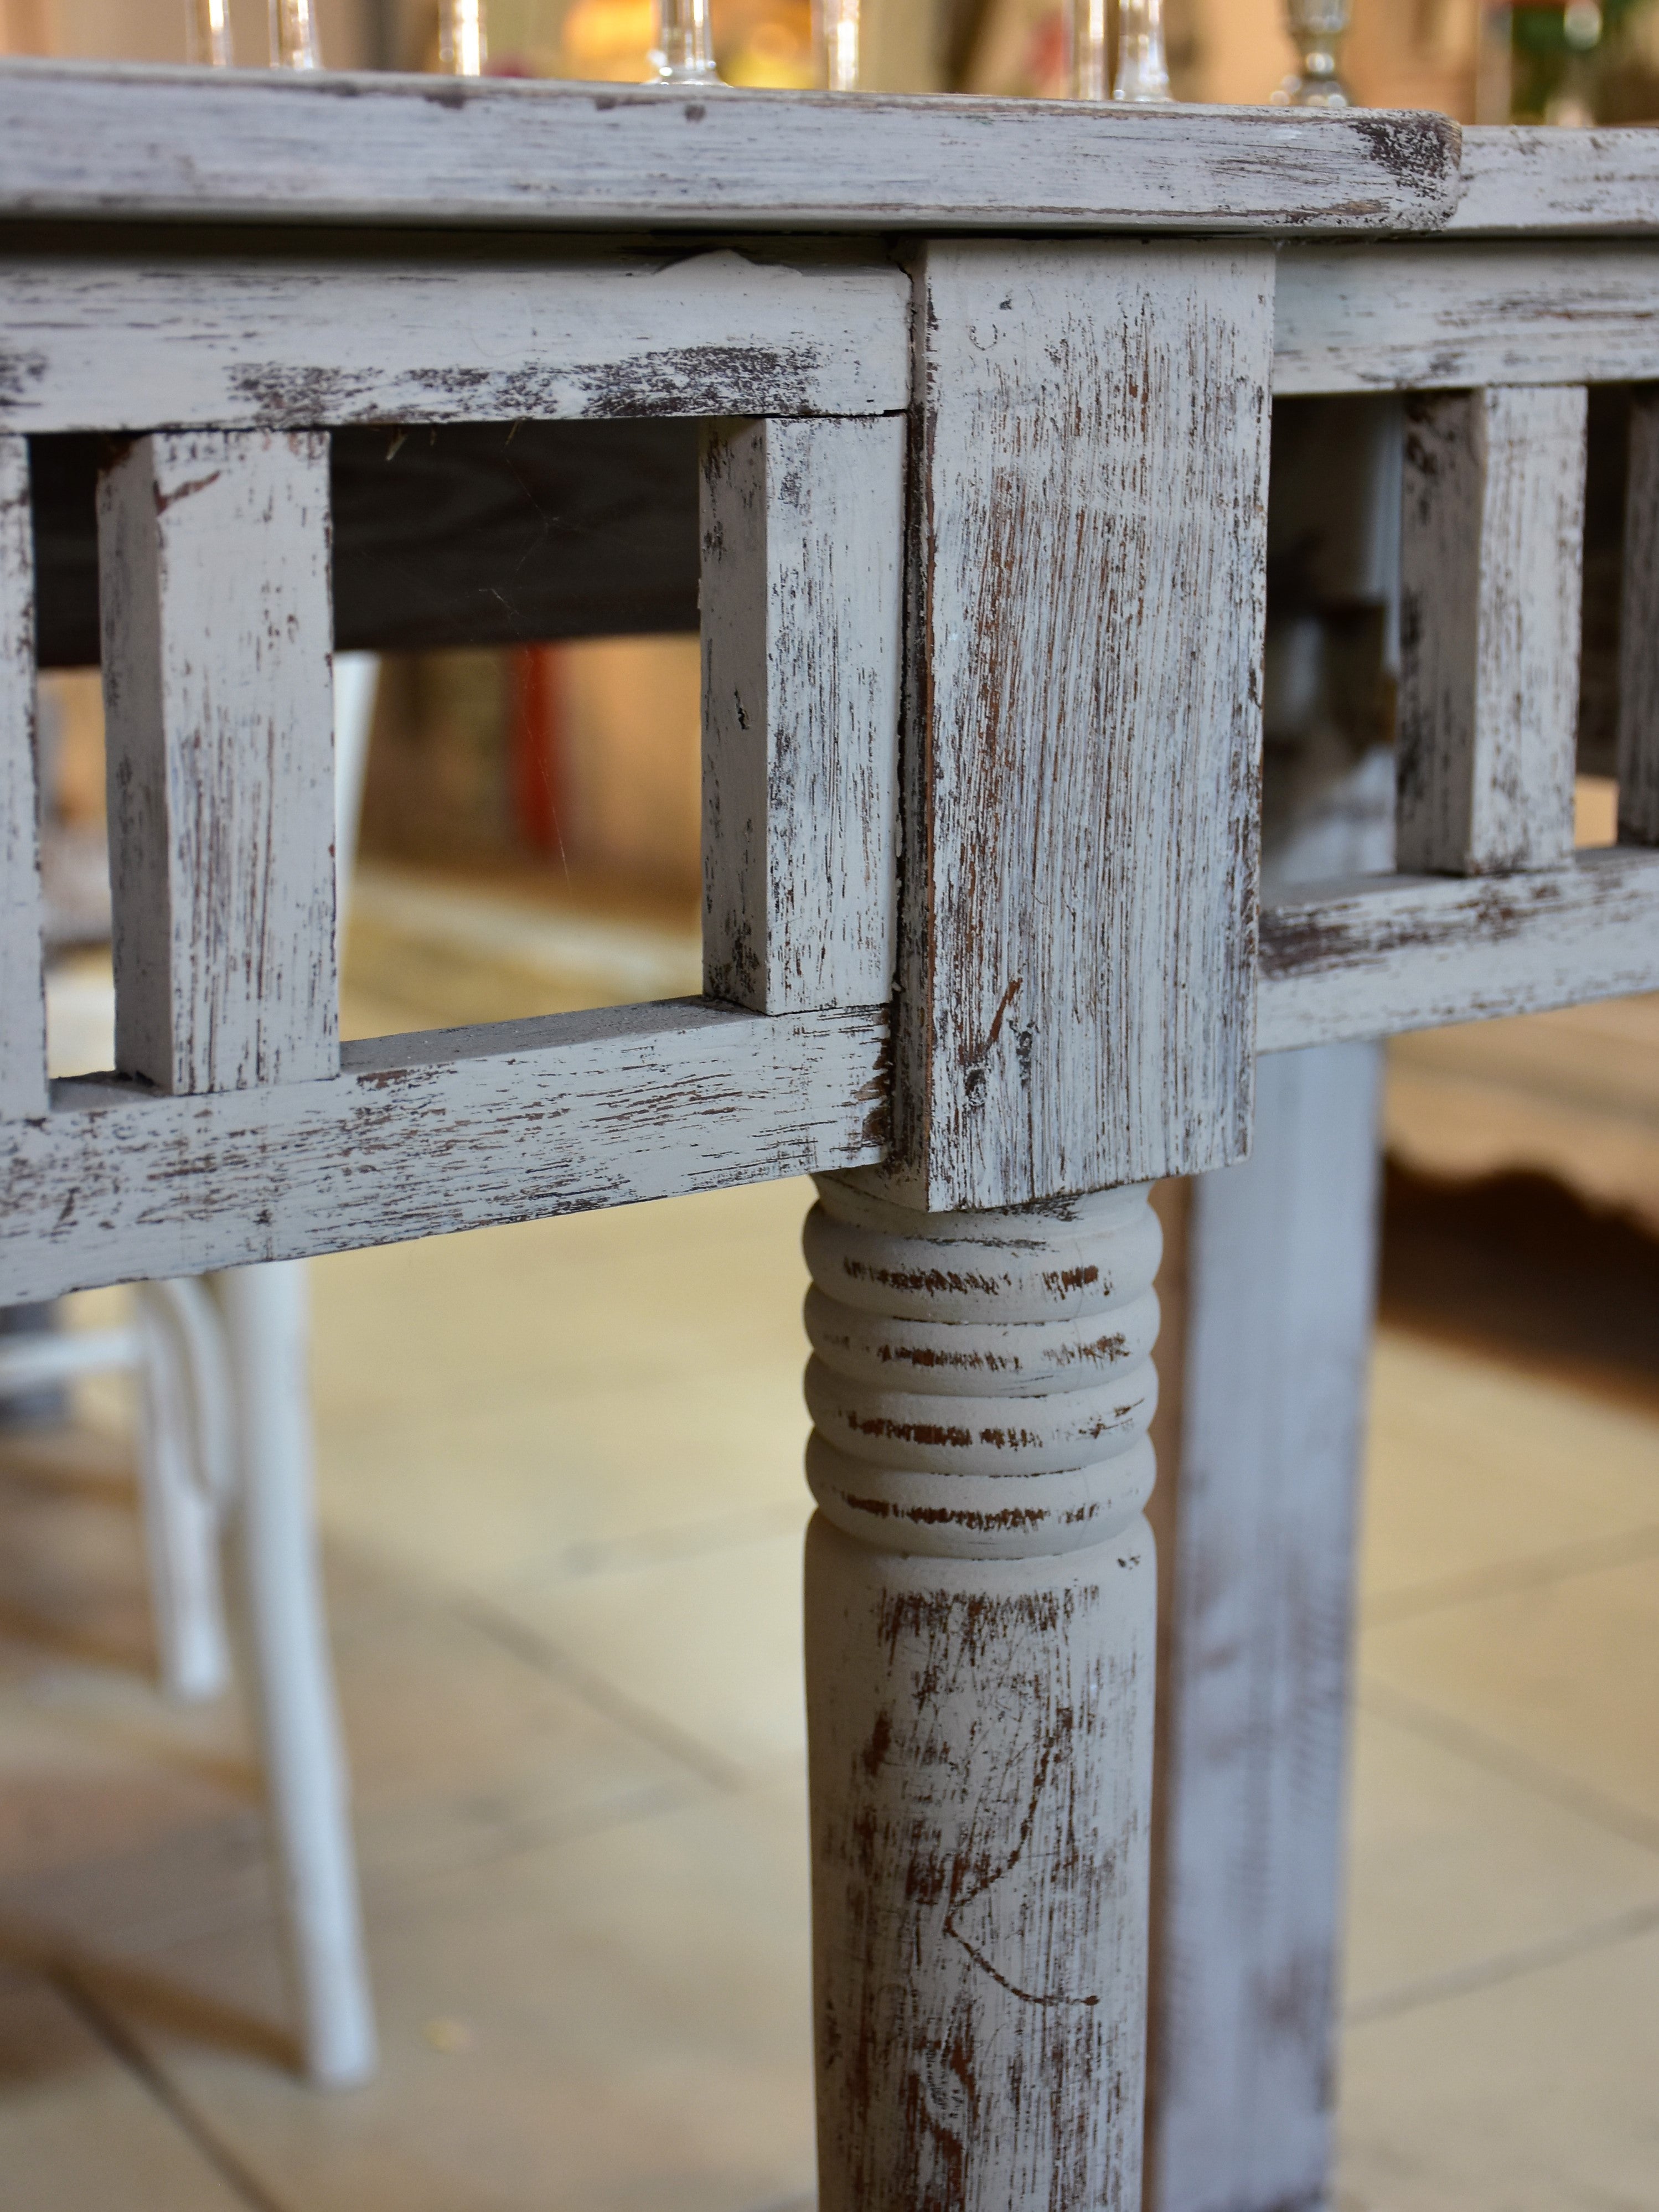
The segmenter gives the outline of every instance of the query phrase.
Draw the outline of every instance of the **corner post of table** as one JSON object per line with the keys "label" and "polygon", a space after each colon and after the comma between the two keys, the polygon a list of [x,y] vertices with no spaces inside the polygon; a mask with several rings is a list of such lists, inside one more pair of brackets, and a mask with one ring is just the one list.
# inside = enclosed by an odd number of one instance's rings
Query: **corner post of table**
{"label": "corner post of table", "polygon": [[894,1151],[884,1169],[823,1179],[808,1227],[810,1479],[819,1509],[808,1543],[805,1596],[822,2212],[939,2203],[970,2212],[1140,2205],[1156,1573],[1147,1524],[1158,1237],[1147,1186],[1243,1158],[1250,1125],[1273,255],[1252,242],[933,243],[916,259]]}

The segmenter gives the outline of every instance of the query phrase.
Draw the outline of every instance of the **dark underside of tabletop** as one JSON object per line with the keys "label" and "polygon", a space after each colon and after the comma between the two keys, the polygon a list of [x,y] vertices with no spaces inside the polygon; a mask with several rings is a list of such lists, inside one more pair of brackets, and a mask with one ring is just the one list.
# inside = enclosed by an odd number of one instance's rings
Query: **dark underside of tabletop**
{"label": "dark underside of tabletop", "polygon": [[[341,650],[510,645],[568,637],[695,630],[698,623],[697,422],[676,418],[343,428],[331,437],[335,644]],[[100,659],[96,530],[96,479],[114,444],[94,434],[32,438],[40,665],[49,667],[89,665]]]}

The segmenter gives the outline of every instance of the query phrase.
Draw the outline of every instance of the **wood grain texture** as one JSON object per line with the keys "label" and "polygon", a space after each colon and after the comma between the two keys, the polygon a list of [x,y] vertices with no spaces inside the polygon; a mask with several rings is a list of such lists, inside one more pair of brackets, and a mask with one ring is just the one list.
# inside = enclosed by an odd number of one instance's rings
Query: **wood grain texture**
{"label": "wood grain texture", "polygon": [[[827,1178],[809,1237],[816,1432],[808,1467],[821,1509],[808,1536],[805,1596],[820,2176],[823,2212],[934,2205],[967,2212],[1139,2203],[1155,1569],[1142,1507],[1152,1478],[1146,1428],[1158,1237],[1141,1189],[988,1216],[922,1216]],[[1060,1434],[1091,1406],[1091,1441]],[[1121,1410],[1107,1417],[1095,1406],[1103,1388]]]}
{"label": "wood grain texture", "polygon": [[1330,2185],[1354,1533],[1374,1302],[1381,1053],[1362,1044],[1273,1057],[1261,1070],[1250,1162],[1193,1183],[1181,1470],[1176,1514],[1161,1898],[1149,2160],[1157,2212],[1322,2205]]}
{"label": "wood grain texture", "polygon": [[1351,392],[1614,381],[1659,377],[1659,232],[1652,242],[1581,240],[1476,243],[1449,241],[1286,246],[1279,258],[1274,388],[1279,396]]}
{"label": "wood grain texture", "polygon": [[720,225],[769,229],[1017,226],[1235,230],[1435,228],[1449,216],[1459,185],[1456,127],[1440,116],[1032,102],[593,85],[224,71],[9,63],[0,69],[0,215],[501,225]]}
{"label": "wood grain texture", "polygon": [[330,1081],[167,1099],[111,1077],[57,1085],[51,1119],[0,1128],[0,1303],[19,1303],[98,1284],[186,1274],[581,1211],[879,1160],[888,1121],[887,1015],[883,1008],[776,1020],[689,1001],[346,1044],[340,1073]]}
{"label": "wood grain texture", "polygon": [[1659,846],[1659,392],[1650,390],[1634,394],[1631,411],[1620,646],[1618,744],[1619,834],[1622,844]]}
{"label": "wood grain texture", "polygon": [[1002,245],[932,244],[919,270],[917,453],[911,510],[915,647],[905,775],[896,1192],[930,1209],[998,1205],[1217,1166],[1246,1149],[1249,1115],[1272,267],[1261,251],[1204,245]]}
{"label": "wood grain texture", "polygon": [[904,423],[890,416],[872,421],[766,421],[712,426],[705,442],[702,507],[705,990],[768,1014],[884,1002],[891,993],[896,933],[898,744],[904,494]]}
{"label": "wood grain texture", "polygon": [[47,1106],[43,923],[36,757],[36,682],[34,659],[34,568],[27,450],[22,438],[0,435],[0,1121],[46,1113]]}
{"label": "wood grain texture", "polygon": [[322,425],[732,414],[854,414],[903,409],[908,402],[908,289],[900,271],[878,266],[790,267],[726,250],[651,257],[483,243],[462,256],[445,240],[378,256],[161,251],[128,256],[108,247],[100,252],[14,251],[0,262],[0,425],[39,432],[201,426],[314,427]]}
{"label": "wood grain texture", "polygon": [[849,1534],[878,1548],[953,1556],[1019,1557],[1076,1549],[1114,1536],[1144,1503],[1152,1480],[1146,1436],[1157,1397],[1151,1354],[1158,1321],[1153,1286],[1161,1242],[1142,1186],[1015,1213],[922,1215],[881,1199],[867,1176],[826,1182],[804,1238],[814,1287],[807,1301],[807,1401],[815,1423],[807,1471],[819,1508]]}
{"label": "wood grain texture", "polygon": [[1397,859],[1402,871],[1480,874],[1559,867],[1571,857],[1584,512],[1586,395],[1583,387],[1541,387],[1414,396],[1407,400],[1401,551],[1401,669],[1399,692]]}
{"label": "wood grain texture", "polygon": [[101,479],[99,523],[118,1066],[166,1092],[194,1092],[322,1079],[337,1067],[328,450],[322,433],[164,433],[137,441]]}
{"label": "wood grain texture", "polygon": [[1263,913],[1256,1042],[1261,1053],[1375,1038],[1401,1032],[1520,1013],[1659,988],[1659,859],[1650,854],[1618,848],[1586,852],[1562,870],[1505,878],[1368,878],[1306,890]]}
{"label": "wood grain texture", "polygon": [[1459,200],[1448,228],[1456,233],[1659,233],[1659,146],[1650,128],[1612,128],[1566,131],[1550,127],[1487,126],[1462,131]]}
{"label": "wood grain texture", "polygon": [[[1261,2212],[1328,2199],[1346,1719],[1343,1695],[1352,1599],[1352,1507],[1360,1478],[1375,1261],[1379,1048],[1368,1044],[1272,1056],[1260,1066],[1250,1162],[1155,1192],[1165,1218],[1158,1485],[1149,1517],[1158,1539],[1160,1580],[1158,1773],[1154,1797],[1148,2212]],[[1278,759],[1278,800],[1264,824],[1263,897],[1336,871],[1388,870],[1393,860],[1395,773],[1389,749],[1334,753],[1318,699]],[[1324,492],[1329,525],[1384,538],[1399,487],[1385,462]],[[1329,606],[1366,587],[1340,534],[1312,555],[1312,584]],[[1388,562],[1378,555],[1371,584],[1387,588]]]}

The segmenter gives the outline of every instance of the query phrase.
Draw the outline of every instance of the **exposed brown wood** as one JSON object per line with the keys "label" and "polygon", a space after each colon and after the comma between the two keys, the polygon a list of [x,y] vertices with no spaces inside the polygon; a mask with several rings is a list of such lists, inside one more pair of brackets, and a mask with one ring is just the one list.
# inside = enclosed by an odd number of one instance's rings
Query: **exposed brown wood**
{"label": "exposed brown wood", "polygon": [[1369,1038],[1659,988],[1659,857],[1627,848],[1586,851],[1563,870],[1505,878],[1372,877],[1309,889],[1263,914],[1256,1043],[1262,1052]]}
{"label": "exposed brown wood", "polygon": [[0,1121],[45,1113],[47,1101],[42,894],[40,878],[36,751],[33,551],[31,536],[27,453],[22,438],[0,435]]}
{"label": "exposed brown wood", "polygon": [[1142,1508],[1149,1486],[1157,1230],[1139,1188],[1005,1213],[927,1217],[875,1200],[854,1180],[825,1179],[809,1226],[811,1441],[807,1468],[820,1509],[808,1539],[806,1608],[821,2204],[826,2212],[934,2205],[975,2212],[1043,2206],[1135,2206],[1139,2201],[1154,1565]]}
{"label": "exposed brown wood", "polygon": [[887,1017],[884,1009],[769,1019],[693,1000],[346,1044],[332,1080],[163,1098],[110,1077],[57,1084],[51,1118],[0,1127],[0,1302],[16,1303],[103,1283],[175,1275],[422,1237],[879,1160],[887,1126]]}
{"label": "exposed brown wood", "polygon": [[194,72],[12,63],[0,65],[0,216],[522,226],[719,226],[777,230],[951,227],[1267,231],[1433,229],[1449,215],[1458,187],[1456,127],[1438,116],[865,96],[685,87],[598,86],[319,74]]}
{"label": "exposed brown wood", "polygon": [[380,255],[321,249],[265,257],[241,249],[121,252],[104,233],[105,252],[30,252],[23,240],[0,264],[0,425],[36,432],[147,430],[152,427],[290,427],[757,414],[859,414],[903,409],[908,398],[908,292],[900,272],[879,263],[797,267],[734,252],[605,252],[590,241],[496,241],[463,253],[447,239]]}
{"label": "exposed brown wood", "polygon": [[1272,267],[1259,251],[1197,245],[994,245],[933,244],[918,270],[919,410],[912,514],[915,653],[905,795],[896,1190],[934,1209],[991,1206],[1209,1168],[1243,1153],[1249,1116]]}
{"label": "exposed brown wood", "polygon": [[1650,240],[1381,241],[1362,248],[1342,242],[1284,247],[1279,257],[1274,387],[1279,397],[1330,392],[1604,382],[1659,377],[1659,234]]}
{"label": "exposed brown wood", "polygon": [[1399,696],[1397,860],[1402,870],[1478,874],[1559,867],[1571,856],[1585,475],[1586,395],[1583,386],[1543,386],[1412,396],[1407,401],[1401,561],[1401,669]]}
{"label": "exposed brown wood", "polygon": [[118,1066],[166,1092],[203,1091],[320,1079],[337,1067],[338,999],[335,930],[333,718],[329,635],[327,439],[317,432],[163,433],[135,442],[108,471],[100,489],[100,542]]}
{"label": "exposed brown wood", "polygon": [[1488,126],[1465,130],[1462,135],[1462,177],[1457,206],[1448,227],[1457,233],[1513,234],[1659,234],[1659,145],[1650,128],[1613,128],[1565,131],[1551,127]]}
{"label": "exposed brown wood", "polygon": [[702,501],[704,975],[707,992],[769,1013],[884,1002],[891,993],[896,930],[897,802],[905,426],[896,416],[866,420],[757,422],[714,426],[705,447]]}

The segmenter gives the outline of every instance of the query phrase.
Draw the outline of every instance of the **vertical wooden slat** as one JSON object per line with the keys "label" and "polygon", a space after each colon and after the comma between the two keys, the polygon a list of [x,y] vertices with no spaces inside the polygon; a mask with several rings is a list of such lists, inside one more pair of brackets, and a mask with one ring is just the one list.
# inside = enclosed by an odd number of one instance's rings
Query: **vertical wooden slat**
{"label": "vertical wooden slat", "polygon": [[102,478],[99,514],[118,1066],[167,1092],[198,1092],[325,1078],[337,1070],[327,437],[319,432],[159,434],[136,441]]}
{"label": "vertical wooden slat", "polygon": [[1550,868],[1567,862],[1573,849],[1573,781],[1577,704],[1587,403],[1583,388],[1542,386],[1415,396],[1407,402],[1402,544],[1402,659],[1399,724],[1398,865],[1404,871],[1479,874]]}
{"label": "vertical wooden slat", "polygon": [[[1259,1065],[1253,1155],[1247,1164],[1158,1190],[1188,1194],[1185,1221],[1166,1222],[1155,1527],[1160,1571],[1158,1775],[1155,1800],[1147,2212],[1268,2212],[1327,2203],[1330,2189],[1354,1531],[1374,1304],[1381,1048],[1369,1044],[1270,1056]],[[1341,416],[1276,422],[1273,532],[1297,548],[1306,585],[1324,606],[1386,603],[1399,592],[1399,417],[1388,404],[1340,402]],[[1283,749],[1264,835],[1262,897],[1268,910],[1297,884],[1392,867],[1395,775],[1391,750],[1378,744],[1344,761],[1323,701],[1287,687],[1267,704]],[[1340,429],[1346,466],[1333,468],[1329,435]]]}
{"label": "vertical wooden slat", "polygon": [[1326,2203],[1330,2180],[1355,1520],[1374,1301],[1381,1050],[1369,1044],[1273,1055],[1259,1070],[1255,1151],[1249,1163],[1193,1183],[1179,1482],[1171,1486],[1173,1570],[1156,1977],[1155,2079],[1148,2151],[1157,2212],[1258,2212]]}
{"label": "vertical wooden slat", "polygon": [[884,1003],[891,991],[896,926],[896,856],[904,425],[901,417],[738,422],[713,427],[705,443],[702,494],[705,989],[710,994],[770,1014]]}
{"label": "vertical wooden slat", "polygon": [[34,646],[34,570],[27,447],[24,437],[0,436],[0,1120],[43,1115],[47,1109],[42,896],[40,867]]}
{"label": "vertical wooden slat", "polygon": [[1635,393],[1631,410],[1621,615],[1618,756],[1620,842],[1636,845],[1659,846],[1659,389],[1649,387]]}
{"label": "vertical wooden slat", "polygon": [[918,443],[913,477],[913,649],[904,802],[896,1194],[931,1207],[994,1206],[1225,1164],[1248,1147],[1253,1047],[1256,853],[1273,261],[1249,245],[932,243],[917,273]]}

